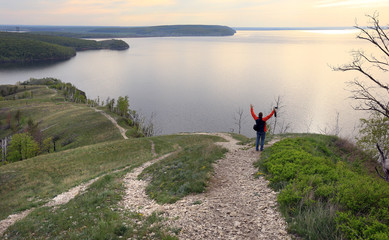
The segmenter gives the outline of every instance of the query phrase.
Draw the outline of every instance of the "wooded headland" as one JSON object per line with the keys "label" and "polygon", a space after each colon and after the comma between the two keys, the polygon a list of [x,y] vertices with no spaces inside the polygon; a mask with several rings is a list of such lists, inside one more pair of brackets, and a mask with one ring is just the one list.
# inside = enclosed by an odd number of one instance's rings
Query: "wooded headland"
{"label": "wooded headland", "polygon": [[129,45],[125,42],[121,40],[107,40],[101,41],[89,40],[66,37],[28,33],[0,32],[0,64],[9,63],[17,63],[36,62],[49,61],[66,60],[76,55],[76,51],[104,49],[119,50],[125,50],[129,48]]}

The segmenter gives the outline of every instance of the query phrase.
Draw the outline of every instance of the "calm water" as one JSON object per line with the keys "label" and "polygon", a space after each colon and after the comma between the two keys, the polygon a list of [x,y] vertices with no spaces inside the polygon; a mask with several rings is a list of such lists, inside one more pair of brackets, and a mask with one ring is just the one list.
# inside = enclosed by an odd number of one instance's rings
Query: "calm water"
{"label": "calm water", "polygon": [[345,82],[353,80],[357,73],[333,72],[328,65],[334,66],[351,62],[350,50],[369,47],[363,41],[355,39],[356,32],[325,31],[238,31],[235,36],[227,37],[142,38],[132,39],[123,39],[132,47],[127,51],[111,51],[107,50],[80,52],[73,59],[60,63],[24,68],[0,69],[0,84],[13,83],[31,78],[54,77],[70,83],[87,92],[88,98],[98,98],[104,100],[108,97],[129,96],[131,108],[139,111],[147,116],[156,115],[154,122],[160,134],[199,131],[237,131],[237,126],[234,122],[234,117],[240,107],[244,110],[242,133],[248,136],[255,136],[252,127],[254,122],[249,112],[249,103],[253,104],[256,113],[262,110],[266,115],[274,104],[274,99],[278,96],[283,96],[284,112],[278,116],[279,121],[290,125],[290,132],[330,132],[335,125],[338,111],[342,135],[347,136],[352,135],[362,113],[353,110]]}

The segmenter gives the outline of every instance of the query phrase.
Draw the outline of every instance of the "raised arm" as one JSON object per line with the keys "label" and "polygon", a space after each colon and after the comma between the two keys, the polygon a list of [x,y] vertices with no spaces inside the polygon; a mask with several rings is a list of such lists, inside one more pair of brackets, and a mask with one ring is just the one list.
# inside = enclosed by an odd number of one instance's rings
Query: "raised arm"
{"label": "raised arm", "polygon": [[251,114],[255,121],[256,120],[259,118],[255,115],[253,108],[253,105],[251,104],[250,103]]}
{"label": "raised arm", "polygon": [[272,112],[267,116],[264,118],[262,119],[265,121],[266,121],[272,117],[275,112],[275,107]]}

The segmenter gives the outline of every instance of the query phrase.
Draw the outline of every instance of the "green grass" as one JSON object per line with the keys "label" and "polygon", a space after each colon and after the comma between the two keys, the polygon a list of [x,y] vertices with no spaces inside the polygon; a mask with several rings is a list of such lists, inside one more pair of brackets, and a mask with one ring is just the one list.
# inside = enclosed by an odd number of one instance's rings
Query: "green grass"
{"label": "green grass", "polygon": [[109,111],[108,107],[98,107],[98,109],[103,111],[114,119],[115,119],[118,124],[118,125],[127,130],[126,132],[126,136],[129,138],[137,138],[142,136],[142,135],[138,129],[129,125],[127,119],[113,112]]}
{"label": "green grass", "polygon": [[146,191],[148,195],[159,203],[172,203],[191,193],[200,193],[204,191],[213,170],[212,164],[217,160],[222,158],[226,150],[212,143],[215,141],[221,141],[221,138],[210,136],[200,136],[200,135],[188,137],[176,135],[177,136],[166,136],[159,138],[166,142],[176,143],[180,145],[181,151],[145,169],[140,177],[143,178],[151,178],[151,183],[147,186]]}
{"label": "green grass", "polygon": [[235,140],[239,141],[238,144],[240,145],[255,144],[255,139],[253,138],[247,138],[246,136],[239,134],[234,133],[230,133],[230,134]]}
{"label": "green grass", "polygon": [[[155,142],[155,150],[159,156],[177,150],[180,145],[184,154],[189,153],[196,157],[205,157],[205,161],[215,161],[208,156],[208,149],[214,150],[212,143],[220,140],[220,138],[208,136],[194,135],[175,135],[168,136],[123,140],[97,144],[44,155],[14,163],[5,165],[0,167],[0,219],[4,219],[10,214],[36,206],[40,206],[47,202],[56,195],[66,191],[72,187],[108,172],[128,166],[132,168],[141,165],[141,164],[154,158],[151,152],[151,141]],[[207,174],[212,170],[207,162],[207,168],[200,171]],[[190,144],[198,153],[191,153]],[[195,159],[197,164],[203,164],[201,159]],[[215,147],[218,153],[217,157],[221,156],[217,147]],[[171,161],[177,161],[170,157]]]}
{"label": "green grass", "polygon": [[[389,239],[389,185],[382,180],[370,175],[364,166],[367,156],[336,137],[319,135],[305,135],[285,139],[276,143],[270,148],[264,150],[260,159],[256,164],[266,175],[270,182],[270,186],[279,191],[278,200],[282,212],[289,223],[289,230],[307,239]],[[350,153],[359,152],[358,156]]]}
{"label": "green grass", "polygon": [[[195,180],[194,185],[202,187],[197,190],[202,191],[212,171],[211,163],[224,155],[225,150],[214,145],[214,141],[223,141],[218,137],[199,135],[173,135],[117,141],[97,144],[45,155],[6,165],[0,167],[0,219],[4,219],[10,214],[33,207],[38,207],[27,217],[9,228],[6,234],[9,239],[41,239],[45,238],[68,239],[116,239],[120,237],[134,239],[177,239],[173,236],[179,230],[166,228],[163,224],[165,220],[157,213],[147,217],[132,211],[119,211],[119,203],[124,193],[123,180],[124,174],[136,167],[154,158],[151,152],[151,140],[155,145],[155,150],[159,156],[179,149],[178,153],[146,170],[144,174],[150,174],[157,177],[159,168],[168,169],[170,178],[164,178],[163,182],[170,187],[170,191],[155,194],[170,199],[185,196],[173,190],[188,187],[188,182]],[[109,173],[90,186],[86,192],[78,196],[66,204],[53,209],[42,206],[56,195],[66,191],[72,187],[101,175],[105,173]],[[175,181],[174,174],[183,174],[187,176],[187,181]],[[160,178],[153,178],[151,185],[160,183]],[[173,167],[182,163],[184,171]],[[120,170],[116,173],[111,172],[116,169]]]}
{"label": "green grass", "polygon": [[300,236],[305,236],[306,239],[342,239],[342,233],[338,231],[336,223],[334,220],[336,218],[336,214],[337,210],[335,205],[330,203],[324,203],[319,201],[315,204],[308,207],[304,206],[298,210],[300,214],[296,215],[293,219],[290,219],[290,230]]}
{"label": "green grass", "polygon": [[87,192],[78,196],[65,205],[54,208],[50,208],[46,207],[35,210],[23,220],[17,223],[9,228],[7,234],[8,239],[121,239],[177,239],[176,237],[169,235],[170,229],[163,225],[164,218],[157,213],[147,217],[135,212],[121,210],[118,205],[124,191],[122,183],[122,179],[126,171],[107,175],[90,186]]}
{"label": "green grass", "polygon": [[[230,134],[233,138],[237,140],[239,145],[250,145],[251,147],[255,147],[256,143],[256,137],[252,138],[247,138],[246,136],[239,134],[234,133],[230,133]],[[276,135],[268,133],[266,133],[265,141],[265,145],[269,143],[275,136],[283,138],[282,137],[281,135]]]}
{"label": "green grass", "polygon": [[[0,132],[0,137],[3,138],[10,135],[17,130],[21,130],[27,126],[28,119],[32,119],[35,123],[39,123],[38,127],[42,130],[43,139],[57,135],[59,139],[56,143],[56,149],[57,151],[89,145],[101,142],[111,141],[123,139],[119,131],[106,117],[84,104],[78,104],[63,101],[63,97],[57,95],[56,91],[49,89],[45,86],[31,86],[29,85],[24,88],[24,86],[18,86],[18,93],[5,97],[11,99],[15,96],[21,96],[26,92],[33,92],[33,99],[24,99],[0,101],[0,124],[3,128]],[[15,118],[17,111],[20,111],[21,118],[19,127]],[[7,128],[8,117],[11,116],[11,128]]]}
{"label": "green grass", "polygon": [[[153,141],[158,156],[178,150],[176,154],[147,169],[143,175],[153,178],[147,192],[160,202],[172,202],[188,194],[204,191],[213,170],[212,163],[224,156],[225,150],[215,145],[216,141],[224,141],[220,137],[200,135],[176,135],[124,140],[113,124],[100,113],[96,112],[84,104],[68,103],[55,91],[44,86],[28,85],[15,87],[3,86],[3,93],[13,91],[0,101],[0,123],[2,127],[0,137],[8,136],[27,127],[27,119],[32,119],[42,131],[42,138],[59,136],[56,146],[57,152],[46,153],[29,159],[0,166],[0,221],[10,215],[27,209],[36,208],[28,217],[11,227],[7,233],[10,239],[48,238],[69,239],[115,239],[121,237],[133,239],[153,238],[162,239],[176,239],[166,231],[177,233],[177,229],[173,230],[162,227],[163,219],[157,212],[147,218],[135,212],[121,212],[117,211],[119,201],[124,193],[122,179],[125,173],[154,158],[150,147]],[[78,196],[67,204],[54,209],[42,207],[55,196],[68,190],[73,187],[103,175],[105,175],[90,187],[86,193]],[[119,119],[119,124],[126,125],[117,115],[112,117]],[[20,112],[20,123],[15,117],[17,112]],[[128,130],[128,134],[132,135],[131,127],[125,126]],[[6,128],[9,118],[12,128]],[[156,191],[155,186],[165,185]],[[169,174],[160,174],[162,169]],[[117,173],[112,172],[119,169]]]}
{"label": "green grass", "polygon": [[67,149],[94,144],[96,143],[116,140],[123,139],[118,129],[103,115],[86,106],[78,106],[75,104],[70,104],[65,111],[60,111],[51,114],[47,117],[41,118],[44,122],[41,128],[49,128],[43,133],[47,136],[59,135],[60,139],[58,142],[58,150]]}
{"label": "green grass", "polygon": [[151,148],[151,142],[147,139],[134,139],[130,140],[115,141],[77,148],[57,153],[48,154],[6,165],[0,167],[0,219],[3,219],[12,213],[29,208],[33,206],[42,205],[54,196],[67,190],[74,186],[107,172],[127,166],[137,166],[152,159]]}

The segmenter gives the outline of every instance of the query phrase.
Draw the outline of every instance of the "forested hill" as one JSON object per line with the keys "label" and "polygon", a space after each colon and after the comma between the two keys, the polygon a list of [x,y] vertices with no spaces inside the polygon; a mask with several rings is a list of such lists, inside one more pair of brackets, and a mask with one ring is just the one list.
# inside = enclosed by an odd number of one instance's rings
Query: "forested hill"
{"label": "forested hill", "polygon": [[209,25],[167,25],[165,26],[139,27],[124,28],[118,27],[112,27],[100,28],[90,31],[90,33],[107,34],[128,34],[128,36],[139,37],[155,37],[178,36],[229,36],[235,34],[235,30],[225,26]]}
{"label": "forested hill", "polygon": [[76,26],[0,26],[0,31],[24,31],[34,33],[51,34],[49,35],[83,38],[117,38],[121,37],[125,38],[136,37],[158,37],[181,36],[230,36],[234,35],[236,31],[230,27],[217,25],[164,25],[160,26],[138,27],[110,27]]}
{"label": "forested hill", "polygon": [[98,41],[48,35],[26,33],[22,33],[0,32],[0,63],[19,63],[43,61],[64,60],[68,59],[76,55],[76,51],[104,49],[119,50],[124,50],[129,48],[128,44],[121,40],[112,40]]}

